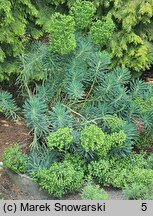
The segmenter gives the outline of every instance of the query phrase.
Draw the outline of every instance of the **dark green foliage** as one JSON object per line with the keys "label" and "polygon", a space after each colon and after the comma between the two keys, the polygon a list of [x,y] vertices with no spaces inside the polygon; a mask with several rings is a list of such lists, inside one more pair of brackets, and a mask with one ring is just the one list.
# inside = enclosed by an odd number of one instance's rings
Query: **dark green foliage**
{"label": "dark green foliage", "polygon": [[135,143],[135,147],[140,151],[145,151],[151,149],[153,143],[152,138],[152,134],[149,134],[149,135],[143,132],[138,136],[138,137]]}
{"label": "dark green foliage", "polygon": [[88,184],[82,189],[81,198],[83,200],[108,200],[108,194],[103,190],[105,189],[103,189],[99,187],[101,186],[92,184]]}
{"label": "dark green foliage", "polygon": [[18,144],[14,144],[14,145],[7,148],[5,150],[3,154],[3,162],[4,166],[12,170],[17,173],[24,173],[26,172],[27,160],[27,156],[21,152],[21,150]]}
{"label": "dark green foliage", "polygon": [[49,170],[45,169],[40,169],[33,173],[32,172],[32,176],[37,183],[38,183],[41,188],[46,190],[47,192],[55,197],[60,197],[66,193],[74,191],[81,187],[83,183],[84,174],[82,170],[78,171],[79,170],[75,170],[75,168],[71,162],[65,160],[63,163],[54,163]]}
{"label": "dark green foliage", "polygon": [[18,117],[17,113],[18,109],[13,98],[12,99],[12,94],[11,94],[8,92],[0,90],[0,112],[1,112],[8,118],[17,119]]}

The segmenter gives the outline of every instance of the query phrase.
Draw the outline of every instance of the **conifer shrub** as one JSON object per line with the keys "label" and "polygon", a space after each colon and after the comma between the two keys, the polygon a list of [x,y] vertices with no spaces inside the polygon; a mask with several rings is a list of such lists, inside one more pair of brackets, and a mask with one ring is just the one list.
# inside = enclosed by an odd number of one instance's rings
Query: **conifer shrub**
{"label": "conifer shrub", "polygon": [[[109,52],[113,63],[113,67],[120,66],[129,68],[132,72],[134,76],[139,76],[142,72],[151,67],[153,61],[153,57],[152,53],[153,47],[152,43],[153,39],[152,34],[152,15],[153,17],[152,1],[146,2],[144,0],[138,1],[133,2],[132,0],[124,1],[99,1],[101,0],[93,1],[75,1],[77,0],[69,1],[70,0],[64,1],[57,1],[56,4],[58,7],[54,8],[55,2],[53,2],[49,4],[45,3],[40,10],[43,10],[45,6],[47,11],[43,13],[44,15],[39,17],[39,23],[43,23],[43,26],[46,26],[46,20],[49,20],[52,14],[56,12],[60,12],[65,14],[66,16],[70,14],[74,18],[75,22],[75,30],[80,31],[85,34],[90,36],[93,42],[94,43],[99,45],[100,49],[103,47]],[[49,11],[47,7],[51,8]]]}
{"label": "conifer shrub", "polygon": [[[115,65],[120,65],[125,66],[129,68],[134,72],[138,74],[151,66],[153,60],[153,56],[150,55],[152,48],[152,36],[151,32],[152,30],[151,26],[153,13],[152,12],[152,1],[146,3],[145,1],[133,2],[132,0],[124,1],[113,1],[97,1],[97,13],[99,17],[99,21],[105,14],[112,16],[115,22],[116,30],[113,35],[109,39],[110,43],[107,43],[107,48],[110,52],[112,58]],[[101,36],[100,31],[99,30],[99,41]],[[97,37],[98,39],[98,32]],[[140,54],[143,53],[143,55]]]}
{"label": "conifer shrub", "polygon": [[14,0],[13,1],[7,0],[6,1],[2,0],[0,3],[0,20],[1,18],[0,35],[1,35],[0,40],[1,45],[0,50],[0,81],[4,80],[5,79],[9,79],[10,74],[13,73],[19,73],[19,69],[16,62],[15,61],[16,57],[19,57],[23,52],[25,47],[23,46],[29,41],[30,37],[37,39],[41,36],[41,31],[39,31],[39,29],[37,25],[33,25],[32,30],[31,32],[30,27],[30,23],[35,22],[37,15],[37,11],[35,7],[30,1],[26,0],[22,0],[18,1]]}

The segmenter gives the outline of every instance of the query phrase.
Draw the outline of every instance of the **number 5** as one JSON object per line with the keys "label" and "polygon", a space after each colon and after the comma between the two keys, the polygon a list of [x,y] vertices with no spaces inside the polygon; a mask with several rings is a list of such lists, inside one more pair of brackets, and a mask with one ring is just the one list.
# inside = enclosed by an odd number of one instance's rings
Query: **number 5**
{"label": "number 5", "polygon": [[142,211],[146,211],[147,209],[147,203],[142,203],[142,208],[141,209]]}

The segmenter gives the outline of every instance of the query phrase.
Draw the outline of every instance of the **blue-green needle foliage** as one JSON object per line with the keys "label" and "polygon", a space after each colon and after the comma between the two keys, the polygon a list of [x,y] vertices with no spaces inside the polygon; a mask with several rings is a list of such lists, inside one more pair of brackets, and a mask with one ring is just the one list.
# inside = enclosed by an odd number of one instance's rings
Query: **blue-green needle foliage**
{"label": "blue-green needle foliage", "polygon": [[18,117],[17,113],[18,109],[12,96],[13,95],[8,92],[0,90],[0,112],[1,112],[8,118],[17,119]]}
{"label": "blue-green needle foliage", "polygon": [[[90,124],[95,124],[105,132],[109,134],[113,133],[117,137],[123,131],[126,136],[122,144],[118,144],[109,152],[113,155],[125,155],[130,152],[140,132],[137,126],[136,122],[140,122],[144,127],[144,132],[150,136],[152,133],[153,117],[152,119],[153,108],[152,110],[153,101],[152,97],[153,89],[152,85],[148,85],[140,80],[131,81],[131,72],[126,68],[121,68],[111,69],[111,63],[109,55],[106,51],[100,51],[93,44],[88,36],[82,36],[77,33],[76,36],[76,48],[69,54],[61,55],[47,49],[46,45],[41,43],[36,45],[36,49],[32,48],[32,54],[35,49],[38,56],[42,67],[38,67],[38,74],[43,72],[46,75],[42,79],[42,85],[36,86],[36,96],[28,99],[24,107],[24,114],[28,124],[38,137],[43,135],[41,134],[46,134],[49,125],[53,131],[66,127],[72,127],[80,130],[80,127]],[[116,119],[112,121],[115,125],[118,118],[124,121],[120,124],[120,128],[115,128],[113,129],[104,124],[108,118],[108,117]],[[35,67],[37,66],[38,60],[37,58],[31,58],[32,64],[29,58],[28,63],[31,67],[30,71],[37,71]],[[27,76],[26,82],[23,82],[26,88],[33,94],[33,90],[30,86],[30,76]],[[30,56],[35,56],[34,54]]]}
{"label": "blue-green needle foliage", "polygon": [[65,109],[67,108],[65,107],[60,103],[58,103],[55,105],[56,106],[52,108],[52,112],[50,112],[50,116],[51,124],[54,130],[59,129],[57,128],[72,127],[73,123],[73,119],[69,110]]}
{"label": "blue-green needle foliage", "polygon": [[48,110],[46,103],[40,98],[39,98],[35,96],[28,98],[23,107],[23,113],[28,126],[31,128],[32,132],[34,132],[37,137],[41,137],[43,135],[47,134],[49,125],[49,121],[47,116],[46,114]]}

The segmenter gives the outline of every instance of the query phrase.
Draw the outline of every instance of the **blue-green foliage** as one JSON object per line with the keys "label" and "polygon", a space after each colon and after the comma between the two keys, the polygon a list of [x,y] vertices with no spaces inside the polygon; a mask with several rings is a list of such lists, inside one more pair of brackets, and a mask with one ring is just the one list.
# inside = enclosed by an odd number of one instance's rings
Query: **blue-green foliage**
{"label": "blue-green foliage", "polygon": [[60,128],[68,127],[72,127],[73,123],[73,119],[69,110],[65,109],[67,108],[62,105],[63,104],[58,103],[54,106],[56,107],[53,107],[51,112],[50,113],[50,118],[52,126],[54,130]]}
{"label": "blue-green foliage", "polygon": [[24,103],[23,110],[24,116],[28,126],[33,130],[34,130],[37,135],[38,136],[42,136],[42,134],[46,134],[48,130],[49,122],[46,114],[48,110],[47,107],[46,103],[41,99],[35,96],[34,96],[30,98]]}
{"label": "blue-green foliage", "polygon": [[48,109],[47,105],[43,99],[35,96],[31,96],[26,100],[24,105],[23,106],[23,113],[27,124],[31,130],[31,131],[34,135],[31,145],[34,148],[38,148],[39,144],[39,139],[48,134],[49,130],[49,126],[50,124],[49,119],[47,115]]}
{"label": "blue-green foliage", "polygon": [[[122,145],[118,145],[111,150],[111,155],[117,155],[124,156],[131,151],[139,132],[136,126],[136,121],[139,121],[144,126],[144,130],[150,135],[152,130],[152,115],[151,102],[148,101],[152,94],[153,90],[152,86],[146,84],[141,80],[131,81],[130,71],[126,68],[119,68],[119,67],[112,71],[110,58],[107,52],[103,51],[97,51],[97,49],[91,42],[89,37],[84,37],[76,33],[77,48],[70,54],[64,55],[62,56],[47,49],[46,45],[41,43],[37,44],[35,48],[32,48],[31,54],[34,58],[28,58],[28,64],[25,65],[25,72],[30,73],[27,71],[36,71],[37,65],[38,63],[38,74],[43,72],[42,85],[37,85],[34,91],[30,86],[30,76],[28,75],[22,79],[22,72],[20,77],[27,92],[30,96],[24,107],[24,114],[28,123],[33,131],[37,131],[37,135],[46,133],[50,124],[52,130],[56,130],[63,127],[78,127],[90,124],[96,124],[107,133],[119,133],[122,129],[126,135],[126,139],[122,143]],[[121,118],[123,121],[118,129],[111,130],[111,128],[105,127],[104,123],[108,116],[113,116],[116,115],[116,118]],[[41,114],[34,118],[29,117],[34,114],[30,110],[33,106],[37,106],[38,110],[35,114]],[[36,92],[36,96],[33,97],[33,92]],[[144,107],[145,101],[148,105]],[[38,59],[34,57],[38,54]],[[26,69],[26,65],[31,67]]]}
{"label": "blue-green foliage", "polygon": [[53,163],[59,161],[59,155],[57,151],[51,151],[47,148],[43,148],[45,149],[41,149],[41,151],[36,150],[32,149],[33,150],[29,153],[28,157],[27,162],[26,172],[30,175],[31,173],[36,171],[41,168],[49,169]]}
{"label": "blue-green foliage", "polygon": [[19,110],[15,103],[14,98],[13,100],[12,94],[11,94],[8,92],[0,90],[0,114],[1,112],[8,118],[13,118],[14,120],[18,118],[17,111]]}

